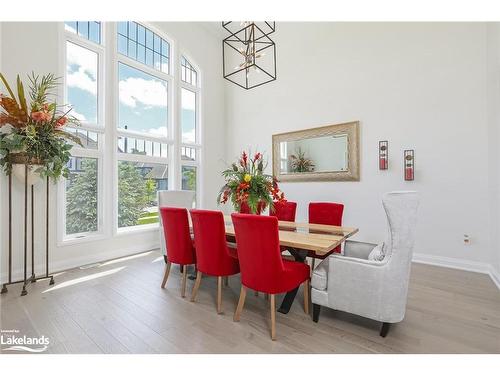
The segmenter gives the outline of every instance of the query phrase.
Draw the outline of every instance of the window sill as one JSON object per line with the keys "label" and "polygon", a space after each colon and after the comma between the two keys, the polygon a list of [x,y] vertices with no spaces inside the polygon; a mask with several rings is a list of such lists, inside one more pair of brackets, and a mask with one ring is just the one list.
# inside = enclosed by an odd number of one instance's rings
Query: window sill
{"label": "window sill", "polygon": [[116,232],[117,237],[141,233],[157,231],[160,229],[158,222],[154,224],[150,224],[140,225],[130,227],[118,228]]}
{"label": "window sill", "polygon": [[80,236],[71,236],[65,237],[57,242],[57,246],[60,247],[69,246],[71,245],[83,243],[103,240],[108,238],[108,236],[102,233],[95,233],[93,234],[88,234]]}

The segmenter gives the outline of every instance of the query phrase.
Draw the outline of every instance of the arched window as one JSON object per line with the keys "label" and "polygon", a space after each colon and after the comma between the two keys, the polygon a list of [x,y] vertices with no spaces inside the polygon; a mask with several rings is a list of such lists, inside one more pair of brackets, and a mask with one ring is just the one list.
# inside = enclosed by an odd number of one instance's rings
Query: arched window
{"label": "arched window", "polygon": [[[200,132],[200,71],[161,31],[149,25],[132,21],[112,23],[86,21],[64,23],[66,58],[65,91],[66,102],[74,107],[73,114],[81,119],[82,126],[71,130],[81,138],[84,147],[73,147],[70,166],[71,175],[63,189],[64,203],[60,211],[64,228],[62,240],[74,240],[99,234],[103,236],[127,230],[156,227],[159,220],[156,192],[160,190],[173,189],[196,190],[198,195],[201,151]],[[88,199],[78,204],[76,198],[82,194]],[[115,201],[114,207],[103,202]]]}

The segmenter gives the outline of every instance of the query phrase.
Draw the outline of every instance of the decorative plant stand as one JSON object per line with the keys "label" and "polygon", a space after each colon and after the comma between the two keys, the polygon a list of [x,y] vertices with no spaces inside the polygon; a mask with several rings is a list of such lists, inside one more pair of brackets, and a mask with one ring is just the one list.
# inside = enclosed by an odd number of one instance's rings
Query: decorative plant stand
{"label": "decorative plant stand", "polygon": [[24,164],[24,279],[12,282],[12,173],[8,175],[8,183],[9,187],[8,194],[8,204],[9,216],[8,220],[9,224],[8,245],[8,282],[3,284],[1,295],[8,292],[7,286],[12,284],[23,283],[21,296],[27,295],[27,286],[31,283],[44,279],[50,279],[49,285],[54,285],[54,276],[49,274],[49,184],[49,176],[46,180],[46,263],[45,276],[36,277],[34,270],[35,263],[34,256],[34,187],[31,183],[31,275],[27,276],[28,268],[27,260],[28,256],[28,180],[29,168],[27,163],[19,161],[16,164]]}

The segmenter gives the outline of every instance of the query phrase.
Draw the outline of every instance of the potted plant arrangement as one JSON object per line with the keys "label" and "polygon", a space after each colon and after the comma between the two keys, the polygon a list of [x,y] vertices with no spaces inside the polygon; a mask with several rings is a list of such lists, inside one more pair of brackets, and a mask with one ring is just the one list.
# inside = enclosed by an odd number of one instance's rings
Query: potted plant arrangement
{"label": "potted plant arrangement", "polygon": [[29,103],[25,93],[24,86],[18,74],[17,77],[17,98],[4,76],[0,72],[0,79],[7,90],[8,96],[0,94],[0,166],[8,175],[12,173],[23,181],[25,177],[25,166],[27,166],[29,183],[33,184],[39,177],[51,177],[56,179],[62,176],[67,177],[68,171],[66,165],[70,158],[70,150],[72,146],[68,140],[81,145],[80,139],[74,135],[64,130],[64,126],[68,124],[79,125],[78,119],[68,114],[72,109],[63,110],[56,102],[49,100],[58,84],[58,80],[54,75],[50,74],[40,77],[33,74],[29,77]]}
{"label": "potted plant arrangement", "polygon": [[232,164],[231,167],[223,171],[222,174],[226,181],[224,185],[221,189],[217,198],[217,204],[225,204],[230,200],[236,212],[259,214],[267,207],[273,208],[275,204],[284,203],[285,199],[284,193],[279,188],[276,178],[263,172],[267,164],[260,152],[256,153],[253,158],[249,159],[248,155],[244,150],[237,162]]}
{"label": "potted plant arrangement", "polygon": [[313,172],[315,167],[315,165],[313,161],[305,156],[305,152],[301,150],[301,148],[300,147],[297,151],[297,155],[290,155],[292,172],[296,172],[300,173],[307,172]]}

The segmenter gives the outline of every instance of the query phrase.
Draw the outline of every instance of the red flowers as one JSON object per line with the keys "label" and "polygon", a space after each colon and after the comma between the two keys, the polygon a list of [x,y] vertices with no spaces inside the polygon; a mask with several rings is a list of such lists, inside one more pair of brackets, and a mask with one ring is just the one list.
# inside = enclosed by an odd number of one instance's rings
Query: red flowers
{"label": "red flowers", "polygon": [[52,114],[44,110],[42,111],[31,112],[31,118],[36,122],[46,122],[51,120]]}
{"label": "red flowers", "polygon": [[65,117],[60,117],[56,122],[56,126],[57,128],[62,127],[67,123],[67,118]]}
{"label": "red flowers", "polygon": [[272,187],[270,191],[273,198],[273,201],[280,202],[286,201],[285,200],[285,196],[283,192],[277,188]]}
{"label": "red flowers", "polygon": [[247,155],[245,151],[243,151],[240,161],[240,165],[244,168],[248,167],[247,166],[247,163],[248,159]]}
{"label": "red flowers", "polygon": [[263,173],[267,166],[266,160],[261,152],[251,153],[243,151],[237,161],[231,165],[231,167],[223,171],[222,174],[226,181],[217,198],[217,202],[223,204],[231,202],[235,210],[239,211],[242,205],[252,203],[251,209],[260,212],[268,206],[274,203],[280,203],[285,201],[283,192],[279,190],[277,180],[271,175]]}
{"label": "red flowers", "polygon": [[222,198],[221,203],[225,204],[228,200],[229,196],[231,192],[230,190],[225,190],[223,193],[223,194]]}

